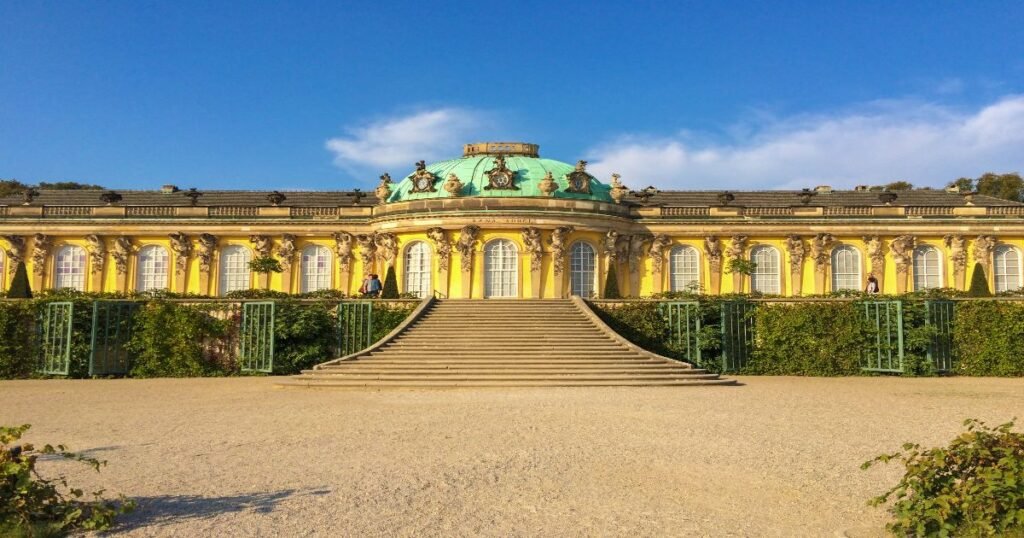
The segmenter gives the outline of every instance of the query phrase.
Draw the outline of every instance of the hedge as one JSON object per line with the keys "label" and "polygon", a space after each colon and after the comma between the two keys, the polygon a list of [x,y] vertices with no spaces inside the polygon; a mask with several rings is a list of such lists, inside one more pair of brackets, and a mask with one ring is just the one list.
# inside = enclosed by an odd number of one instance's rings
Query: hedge
{"label": "hedge", "polygon": [[[144,301],[132,318],[132,334],[126,348],[132,358],[130,377],[184,377],[237,375],[241,373],[237,357],[241,311],[239,303],[199,301],[192,303],[170,301],[157,297]],[[92,305],[97,298],[124,299],[118,296],[63,292],[49,294],[38,300],[0,301],[0,379],[38,377],[39,343],[37,319],[47,303],[55,301],[70,301],[74,303],[70,377],[87,377],[91,349]],[[335,357],[337,344],[336,299],[298,302],[294,297],[275,295],[275,337],[273,374],[282,375],[294,374]],[[375,301],[373,305],[372,340],[377,340],[390,332],[409,315],[415,306],[407,303],[392,303]]]}
{"label": "hedge", "polygon": [[[853,301],[796,301],[790,302],[757,302],[752,314],[754,337],[748,363],[737,373],[755,375],[840,376],[847,375],[873,375],[861,369],[861,353],[874,345],[871,326],[866,322],[860,303]],[[982,376],[1024,376],[1024,354],[1020,342],[1024,342],[1024,301],[956,301],[952,337],[954,361],[952,374]],[[663,301],[653,300],[593,302],[594,309],[610,326],[635,344],[662,355],[681,360],[688,360],[684,349],[678,348],[670,341],[670,327],[659,309]],[[925,301],[921,295],[902,296],[904,331],[904,358],[902,375],[936,375],[935,365],[928,359],[928,349],[937,336],[937,329],[926,322]],[[721,371],[721,303],[741,297],[724,297],[686,296],[688,300],[699,299],[701,323],[700,340],[701,356],[695,365],[716,372]]]}

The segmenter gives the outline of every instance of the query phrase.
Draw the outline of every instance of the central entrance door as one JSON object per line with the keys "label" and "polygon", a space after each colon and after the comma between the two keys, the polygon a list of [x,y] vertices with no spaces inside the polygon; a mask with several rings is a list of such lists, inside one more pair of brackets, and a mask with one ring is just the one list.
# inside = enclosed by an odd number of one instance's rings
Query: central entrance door
{"label": "central entrance door", "polygon": [[515,245],[511,240],[499,239],[487,243],[484,248],[485,276],[485,285],[484,294],[485,298],[511,298],[518,297],[518,253]]}

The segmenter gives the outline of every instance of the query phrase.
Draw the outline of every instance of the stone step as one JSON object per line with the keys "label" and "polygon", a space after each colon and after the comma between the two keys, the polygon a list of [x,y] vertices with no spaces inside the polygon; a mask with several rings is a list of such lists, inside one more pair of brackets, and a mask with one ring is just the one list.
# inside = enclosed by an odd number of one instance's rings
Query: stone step
{"label": "stone step", "polygon": [[539,381],[560,380],[597,381],[611,381],[625,379],[646,379],[669,380],[679,379],[706,380],[716,379],[720,376],[713,374],[680,375],[660,373],[628,372],[601,374],[579,373],[565,373],[561,374],[545,373],[520,373],[512,372],[490,373],[469,373],[465,374],[451,373],[411,373],[405,374],[399,373],[387,374],[347,372],[332,374],[304,374],[302,378],[319,381],[326,381],[338,379],[395,381],[416,381],[426,379],[429,375],[429,380],[458,382],[465,381]]}
{"label": "stone step", "polygon": [[637,379],[627,379],[604,381],[582,380],[542,380],[470,381],[456,382],[445,380],[422,380],[406,381],[384,380],[348,380],[342,379],[320,380],[309,380],[304,377],[298,377],[277,382],[276,385],[283,388],[323,388],[327,389],[342,388],[364,389],[370,388],[425,389],[449,388],[451,389],[466,388],[557,387],[587,387],[610,386],[652,387],[709,386],[724,386],[735,385],[737,381],[730,379],[673,379],[667,380]]}
{"label": "stone step", "polygon": [[439,371],[456,372],[501,371],[510,369],[518,371],[545,372],[580,372],[661,371],[680,372],[684,374],[706,374],[707,370],[658,364],[654,363],[638,363],[602,366],[590,363],[577,365],[497,363],[489,364],[470,364],[460,365],[447,363],[443,364],[422,364],[418,363],[400,364],[378,364],[378,361],[357,361],[344,367],[336,366],[328,366],[317,370],[309,369],[301,372],[311,374],[356,371],[364,372],[369,371],[378,371],[382,372],[401,371],[405,372],[418,371],[435,372]]}
{"label": "stone step", "polygon": [[325,367],[339,367],[343,368],[358,362],[372,362],[378,364],[441,364],[454,365],[477,364],[483,365],[502,364],[527,365],[531,364],[550,365],[602,365],[625,364],[665,364],[641,356],[625,357],[617,356],[613,357],[588,359],[572,358],[540,358],[518,357],[498,358],[486,356],[477,357],[435,358],[425,358],[413,356],[387,355],[380,355],[372,357],[368,356],[331,365]]}

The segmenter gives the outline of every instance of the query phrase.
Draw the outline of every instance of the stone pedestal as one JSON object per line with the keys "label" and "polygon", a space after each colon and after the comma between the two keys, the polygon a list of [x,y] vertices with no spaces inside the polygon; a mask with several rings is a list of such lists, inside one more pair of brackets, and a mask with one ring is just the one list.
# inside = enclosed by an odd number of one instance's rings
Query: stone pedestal
{"label": "stone pedestal", "polygon": [[128,275],[127,270],[123,272],[117,270],[116,281],[116,289],[120,291],[127,290],[127,280]]}
{"label": "stone pedestal", "polygon": [[472,269],[463,269],[461,272],[462,297],[468,299],[472,298]]}
{"label": "stone pedestal", "polygon": [[210,289],[210,271],[201,271],[199,279],[199,290],[196,291],[201,295],[212,295],[212,291]]}
{"label": "stone pedestal", "polygon": [[907,285],[909,274],[909,270],[901,271],[897,271],[896,278],[896,290],[897,294],[904,294],[907,290]]}
{"label": "stone pedestal", "polygon": [[340,271],[339,275],[339,279],[335,287],[347,296],[351,293],[350,288],[350,277],[351,279],[350,270],[348,267],[343,267]]}
{"label": "stone pedestal", "polygon": [[664,286],[664,276],[662,271],[658,271],[656,272],[652,272],[653,286],[653,291],[655,294],[659,294],[663,292]]}

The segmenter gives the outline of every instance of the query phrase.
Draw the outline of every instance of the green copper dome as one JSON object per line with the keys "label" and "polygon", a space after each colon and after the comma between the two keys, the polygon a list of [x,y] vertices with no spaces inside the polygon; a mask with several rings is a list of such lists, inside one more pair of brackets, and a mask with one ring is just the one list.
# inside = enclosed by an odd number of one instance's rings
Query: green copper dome
{"label": "green copper dome", "polygon": [[[446,182],[453,173],[463,185],[457,197],[549,197],[541,188],[542,182],[549,172],[557,187],[550,197],[611,202],[610,187],[599,182],[580,168],[584,175],[574,174],[579,167],[559,161],[541,158],[537,154],[538,146],[533,144],[513,143],[480,143],[466,145],[463,157],[430,164],[420,164],[417,170],[393,186],[388,202],[410,201],[454,197],[445,188]],[[504,188],[508,183],[502,183],[502,170],[508,170],[513,188]],[[429,185],[430,181],[423,170],[433,175],[432,192]],[[575,189],[571,186],[571,178],[576,178]],[[496,176],[487,173],[498,170]],[[500,164],[504,159],[504,169]],[[497,177],[496,185],[492,177]]]}

